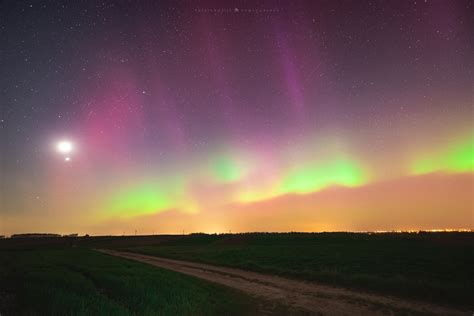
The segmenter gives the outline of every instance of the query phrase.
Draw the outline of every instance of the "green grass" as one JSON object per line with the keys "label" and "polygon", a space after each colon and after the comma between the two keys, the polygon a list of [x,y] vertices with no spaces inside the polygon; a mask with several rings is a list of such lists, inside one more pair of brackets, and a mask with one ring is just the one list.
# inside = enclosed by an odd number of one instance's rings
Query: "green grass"
{"label": "green grass", "polygon": [[74,248],[72,249],[53,249],[4,251],[0,252],[0,314],[5,315],[235,315],[252,314],[256,305],[252,299],[238,292],[190,277],[144,264],[110,256],[86,249]]}
{"label": "green grass", "polygon": [[472,233],[464,234],[384,234],[378,235],[337,233],[319,234],[295,234],[200,235],[193,235],[162,243],[161,245],[129,248],[131,251],[158,256],[209,263],[321,282],[421,300],[434,301],[440,304],[453,305],[472,308],[474,300],[473,293],[474,241]]}

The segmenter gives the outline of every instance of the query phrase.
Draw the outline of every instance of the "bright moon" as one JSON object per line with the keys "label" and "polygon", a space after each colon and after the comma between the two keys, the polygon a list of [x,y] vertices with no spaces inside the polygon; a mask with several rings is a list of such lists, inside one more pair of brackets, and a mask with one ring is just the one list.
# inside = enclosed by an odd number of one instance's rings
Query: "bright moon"
{"label": "bright moon", "polygon": [[67,154],[71,152],[73,148],[73,144],[69,141],[59,141],[57,145],[57,149],[60,153]]}

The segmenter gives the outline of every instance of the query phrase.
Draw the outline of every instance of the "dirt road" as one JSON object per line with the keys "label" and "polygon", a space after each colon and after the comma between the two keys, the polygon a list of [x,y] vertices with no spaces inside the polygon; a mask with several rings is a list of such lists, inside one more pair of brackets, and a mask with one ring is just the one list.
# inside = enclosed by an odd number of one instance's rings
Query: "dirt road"
{"label": "dirt road", "polygon": [[472,315],[467,311],[461,311],[429,304],[399,299],[394,297],[363,293],[345,289],[323,285],[312,282],[294,280],[237,269],[184,261],[174,260],[126,252],[100,249],[99,251],[111,255],[142,262],[155,266],[175,271],[240,290],[253,296],[262,298],[268,301],[288,306],[290,310],[299,313],[303,311],[312,315],[377,315],[416,314],[420,313],[438,315]]}

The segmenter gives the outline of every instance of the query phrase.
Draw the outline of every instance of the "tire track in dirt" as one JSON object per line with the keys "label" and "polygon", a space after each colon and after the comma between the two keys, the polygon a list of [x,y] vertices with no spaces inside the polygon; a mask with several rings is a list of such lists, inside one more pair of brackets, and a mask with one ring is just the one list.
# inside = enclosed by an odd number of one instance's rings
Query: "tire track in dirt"
{"label": "tire track in dirt", "polygon": [[107,254],[141,262],[162,268],[178,272],[212,282],[224,285],[244,292],[253,296],[276,302],[287,306],[295,311],[304,311],[310,314],[329,315],[388,315],[405,314],[458,315],[472,315],[472,312],[458,310],[427,303],[406,300],[394,297],[361,292],[303,281],[290,279],[232,268],[211,265],[207,264],[176,260],[139,254],[114,250],[96,249],[97,251]]}

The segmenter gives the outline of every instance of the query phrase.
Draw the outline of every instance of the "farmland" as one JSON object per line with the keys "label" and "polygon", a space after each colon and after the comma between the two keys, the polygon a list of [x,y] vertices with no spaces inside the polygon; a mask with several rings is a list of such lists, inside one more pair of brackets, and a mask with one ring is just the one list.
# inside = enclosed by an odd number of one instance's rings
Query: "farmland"
{"label": "farmland", "polygon": [[216,315],[249,314],[256,308],[255,301],[235,291],[169,271],[155,268],[144,264],[112,257],[87,249],[66,249],[49,249],[6,251],[0,251],[0,314],[5,315]]}
{"label": "farmland", "polygon": [[416,299],[451,305],[472,307],[473,294],[474,239],[472,233],[432,233],[410,234],[361,234],[339,233],[316,234],[292,233],[286,234],[201,235],[188,236],[178,239],[168,240],[155,246],[131,247],[129,251],[170,258],[208,263],[300,279],[317,281],[329,284]]}
{"label": "farmland", "polygon": [[[317,295],[305,302],[315,305],[318,300],[327,300],[335,307],[341,306],[366,308],[367,298],[373,293],[379,302],[385,301],[384,297],[393,297],[388,305],[384,303],[377,307],[371,303],[379,313],[412,314],[416,310],[427,311],[422,304],[432,304],[431,311],[443,306],[455,313],[473,310],[473,299],[474,233],[441,233],[366,234],[360,233],[273,233],[122,236],[5,239],[0,241],[0,313],[7,315],[87,315],[91,314],[136,315],[248,315],[266,313],[277,314],[300,313],[300,307],[307,311],[309,306],[292,304],[298,297],[292,298],[303,283],[299,283],[286,302],[258,293],[257,286],[267,289],[268,282],[290,282],[310,281],[316,293],[343,293],[326,297]],[[230,275],[244,275],[236,281],[244,287],[251,286],[252,291],[240,291],[205,281],[224,280],[216,283],[227,284]],[[220,266],[221,272],[210,276],[210,271],[218,271],[212,266],[204,267],[205,276],[201,277],[200,267],[190,262]],[[159,257],[185,261],[170,269],[164,269],[170,264]],[[146,259],[133,260],[133,253],[155,257],[158,261]],[[99,252],[93,249],[110,249],[111,254],[118,250],[119,258]],[[250,285],[241,282],[260,279],[264,280]],[[304,301],[309,292],[301,292],[300,301]],[[278,286],[271,289],[280,294],[282,289]],[[187,269],[192,277],[179,273]],[[286,279],[271,279],[278,276]],[[261,273],[252,276],[251,272]],[[444,312],[433,312],[440,315]]]}

